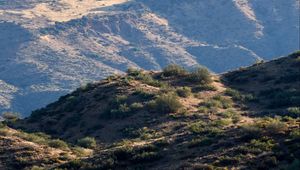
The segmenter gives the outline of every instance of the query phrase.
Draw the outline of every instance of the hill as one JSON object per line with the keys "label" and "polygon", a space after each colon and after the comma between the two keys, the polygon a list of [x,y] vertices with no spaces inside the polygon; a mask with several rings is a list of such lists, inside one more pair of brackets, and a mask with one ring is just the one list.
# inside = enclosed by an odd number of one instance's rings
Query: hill
{"label": "hill", "polygon": [[96,138],[97,146],[92,147],[94,154],[86,158],[80,158],[62,163],[54,167],[70,169],[138,169],[224,169],[228,168],[247,169],[295,169],[299,166],[300,152],[299,148],[300,140],[299,128],[300,124],[299,115],[300,84],[299,75],[300,53],[297,52],[288,56],[267,62],[256,63],[255,65],[219,75],[213,75],[203,68],[199,68],[193,71],[188,71],[176,65],[170,65],[161,72],[152,72],[133,69],[129,69],[127,75],[115,75],[95,83],[82,87],[71,93],[62,97],[58,101],[32,113],[30,117],[14,122],[8,122],[8,126],[17,129],[21,129],[29,133],[43,132],[55,138],[67,141],[72,146],[78,145],[83,146],[81,141],[91,141]]}
{"label": "hill", "polygon": [[241,66],[248,66],[262,59],[269,60],[275,57],[285,55],[299,48],[299,26],[298,22],[299,0],[290,0],[280,1],[266,0],[262,1],[258,0],[214,0],[210,1],[188,0],[166,0],[158,2],[153,0],[27,0],[20,1],[12,0],[0,0],[0,112],[7,111],[21,112],[23,116],[28,116],[31,111],[57,100],[59,96],[69,93],[81,85],[104,78],[115,73],[121,73],[126,71],[128,67],[135,67],[150,70],[160,70],[167,65],[174,63],[189,68],[199,64],[207,67],[217,73],[235,69]]}

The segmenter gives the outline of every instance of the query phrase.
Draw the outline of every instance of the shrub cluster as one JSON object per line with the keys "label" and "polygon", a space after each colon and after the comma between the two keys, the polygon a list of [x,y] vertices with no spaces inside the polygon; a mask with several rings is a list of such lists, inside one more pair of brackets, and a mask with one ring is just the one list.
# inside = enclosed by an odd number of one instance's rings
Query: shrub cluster
{"label": "shrub cluster", "polygon": [[176,94],[177,92],[178,96],[183,97],[185,98],[190,96],[191,94],[191,88],[187,87],[181,87],[176,89]]}
{"label": "shrub cluster", "polygon": [[179,77],[186,76],[188,73],[184,68],[178,65],[173,64],[171,65],[170,65],[164,68],[163,71],[162,75],[165,77],[170,77],[172,76],[176,77],[174,76]]}
{"label": "shrub cluster", "polygon": [[201,67],[200,67],[196,69],[189,74],[188,79],[190,82],[195,83],[206,84],[210,84],[212,82],[212,78],[210,73],[208,69]]}
{"label": "shrub cluster", "polygon": [[172,113],[176,112],[181,108],[183,107],[178,98],[176,95],[169,93],[171,94],[163,94],[157,97],[156,99],[149,102],[148,105],[150,108],[151,109],[156,111],[160,113]]}
{"label": "shrub cluster", "polygon": [[84,137],[86,138],[79,139],[77,142],[78,145],[85,148],[91,148],[91,149],[96,147],[97,146],[95,138],[91,137]]}

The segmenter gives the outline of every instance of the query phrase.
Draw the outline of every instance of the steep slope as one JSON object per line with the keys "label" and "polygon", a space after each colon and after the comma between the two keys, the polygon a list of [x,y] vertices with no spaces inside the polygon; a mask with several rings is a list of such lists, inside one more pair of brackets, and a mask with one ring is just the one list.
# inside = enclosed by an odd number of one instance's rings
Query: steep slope
{"label": "steep slope", "polygon": [[299,147],[300,141],[299,130],[300,122],[299,118],[300,110],[300,85],[299,75],[300,51],[289,56],[264,63],[260,63],[221,75],[210,75],[204,68],[190,73],[177,66],[169,66],[162,72],[148,72],[132,69],[124,76],[112,76],[99,82],[82,87],[70,94],[62,97],[56,102],[49,105],[45,108],[35,111],[30,117],[11,124],[11,126],[29,131],[41,131],[74,143],[79,139],[88,136],[96,137],[98,145],[93,156],[76,162],[72,161],[58,166],[62,168],[73,169],[110,169],[138,168],[147,169],[212,169],[216,168],[255,169],[275,169],[288,168],[293,169],[299,165],[300,153]]}
{"label": "steep slope", "polygon": [[[34,109],[56,100],[60,95],[68,93],[76,87],[105,77],[112,74],[122,72],[131,66],[146,69],[158,70],[171,63],[176,63],[186,67],[192,67],[198,64],[204,65],[215,72],[222,72],[254,63],[256,60],[267,59],[286,54],[299,48],[298,0],[283,1],[226,1],[197,1],[193,0],[183,1],[174,1],[114,0],[57,0],[46,1],[30,0],[22,1],[0,0],[0,14],[1,40],[0,45],[1,49],[0,80],[14,87],[19,91],[6,93],[1,104],[0,111],[13,110],[27,115]],[[30,103],[31,100],[39,100],[34,104]]]}

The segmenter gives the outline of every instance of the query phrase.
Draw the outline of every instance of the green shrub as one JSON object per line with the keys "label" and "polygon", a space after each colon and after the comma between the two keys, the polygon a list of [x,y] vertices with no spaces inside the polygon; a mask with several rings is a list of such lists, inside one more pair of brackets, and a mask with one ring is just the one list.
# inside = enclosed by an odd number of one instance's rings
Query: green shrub
{"label": "green shrub", "polygon": [[231,109],[227,110],[226,110],[222,112],[218,113],[218,115],[222,116],[224,118],[231,118],[235,116],[236,115],[238,114],[233,110]]}
{"label": "green shrub", "polygon": [[220,119],[216,120],[211,123],[212,126],[221,127],[230,125],[232,122],[232,120],[227,118],[225,119]]}
{"label": "green shrub", "polygon": [[290,115],[291,113],[291,116],[295,117],[299,117],[300,115],[300,107],[289,107],[287,110]]}
{"label": "green shrub", "polygon": [[142,99],[146,99],[145,100],[153,98],[153,97],[156,95],[151,92],[147,91],[146,91],[143,89],[136,89],[136,91],[132,94],[135,95],[136,95],[142,98]]}
{"label": "green shrub", "polygon": [[127,73],[129,76],[133,76],[134,77],[138,76],[142,74],[142,70],[136,68],[130,67],[129,69],[128,67]]}
{"label": "green shrub", "polygon": [[79,139],[77,142],[78,145],[82,147],[89,148],[95,148],[97,146],[95,138],[91,137],[84,137],[86,138]]}
{"label": "green shrub", "polygon": [[206,91],[217,91],[217,88],[214,86],[210,84],[206,84],[202,85],[198,85],[194,87],[193,88],[192,90],[195,94],[195,92]]}
{"label": "green shrub", "polygon": [[213,100],[217,101],[221,103],[221,107],[224,109],[227,109],[232,107],[233,105],[233,101],[231,99],[224,97],[220,95],[216,95],[218,96],[214,96],[213,99]]}
{"label": "green shrub", "polygon": [[134,155],[131,160],[136,163],[140,163],[151,162],[158,160],[162,157],[161,156],[158,152],[154,152],[150,151],[150,152],[145,151],[141,153],[139,153]]}
{"label": "green shrub", "polygon": [[143,108],[143,104],[141,103],[140,103],[134,102],[136,103],[132,103],[130,106],[130,109],[133,111],[137,111]]}
{"label": "green shrub", "polygon": [[11,112],[4,112],[2,115],[3,118],[8,121],[15,121],[19,119],[20,119],[20,114],[19,113]]}
{"label": "green shrub", "polygon": [[167,86],[167,84],[161,81],[157,80],[156,80],[148,73],[143,73],[136,77],[136,79],[141,81],[143,83],[151,86],[158,87],[163,87]]}
{"label": "green shrub", "polygon": [[17,134],[16,132],[16,136],[17,136],[25,140],[40,144],[47,144],[50,139],[50,136],[43,133],[27,133],[20,131]]}
{"label": "green shrub", "polygon": [[0,136],[6,136],[10,135],[10,133],[8,129],[6,128],[1,128],[0,131]]}
{"label": "green shrub", "polygon": [[258,100],[251,94],[241,94],[239,91],[232,89],[229,88],[225,90],[225,94],[232,97],[233,100],[241,101],[243,102],[247,101],[250,102],[254,102]]}
{"label": "green shrub", "polygon": [[154,101],[154,105],[153,105],[155,110],[161,113],[174,113],[178,111],[179,109],[183,107],[179,100],[177,96],[173,94],[164,94],[162,95],[157,97]]}
{"label": "green shrub", "polygon": [[297,129],[292,131],[291,131],[289,135],[290,135],[290,137],[294,140],[300,140],[300,133],[299,129]]}
{"label": "green shrub", "polygon": [[178,65],[173,64],[171,65],[170,65],[163,69],[163,71],[162,75],[165,77],[169,77],[174,76],[179,77],[187,75],[188,73],[184,68]]}
{"label": "green shrub", "polygon": [[190,74],[188,78],[189,81],[194,83],[207,84],[211,83],[212,82],[212,78],[210,72],[209,73],[208,69],[201,67],[200,67],[196,69],[192,72]]}
{"label": "green shrub", "polygon": [[65,142],[61,140],[57,139],[49,141],[48,145],[51,147],[56,148],[63,149],[67,149],[68,148],[68,144]]}
{"label": "green shrub", "polygon": [[196,147],[211,146],[209,145],[213,144],[213,140],[211,138],[203,137],[205,138],[200,138],[194,139],[189,143],[188,147],[191,148]]}
{"label": "green shrub", "polygon": [[210,109],[216,108],[220,108],[227,109],[232,107],[233,105],[233,104],[232,100],[229,99],[221,96],[219,95],[217,96],[216,96],[211,99],[209,99],[201,104],[201,106],[204,106]]}
{"label": "green shrub", "polygon": [[127,117],[131,115],[131,111],[130,106],[129,108],[127,104],[122,104],[116,109],[112,109],[110,112],[110,118],[123,118]]}
{"label": "green shrub", "polygon": [[219,159],[218,165],[225,166],[231,166],[237,164],[239,164],[241,161],[242,160],[238,157],[237,157],[221,156]]}
{"label": "green shrub", "polygon": [[176,89],[176,94],[177,92],[178,96],[182,97],[186,97],[185,98],[190,96],[191,94],[191,88],[187,87],[181,87]]}
{"label": "green shrub", "polygon": [[271,139],[266,138],[263,138],[259,139],[255,139],[251,140],[250,145],[251,147],[262,150],[263,151],[271,151],[276,145],[275,141]]}
{"label": "green shrub", "polygon": [[126,102],[128,98],[128,96],[124,95],[119,95],[115,96],[115,97],[112,101],[113,104],[117,105],[122,104]]}

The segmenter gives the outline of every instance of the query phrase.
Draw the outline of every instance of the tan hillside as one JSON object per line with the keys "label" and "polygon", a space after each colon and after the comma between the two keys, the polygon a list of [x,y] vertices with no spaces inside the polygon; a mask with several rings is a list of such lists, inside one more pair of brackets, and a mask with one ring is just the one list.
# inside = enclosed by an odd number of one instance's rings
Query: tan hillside
{"label": "tan hillside", "polygon": [[178,66],[174,65],[169,66],[162,72],[147,72],[130,68],[127,75],[116,75],[93,84],[89,84],[68,95],[61,97],[58,101],[32,113],[30,117],[14,122],[9,122],[9,126],[29,132],[43,132],[57,138],[63,139],[74,145],[83,144],[77,140],[87,137],[96,138],[97,146],[92,148],[95,154],[85,158],[62,162],[53,166],[65,169],[186,169],[294,169],[299,166],[300,152],[300,134],[299,130],[300,118],[300,53],[298,52],[289,56],[265,63],[258,63],[250,67],[244,68],[221,75],[212,75],[205,69],[201,68],[189,72]]}

